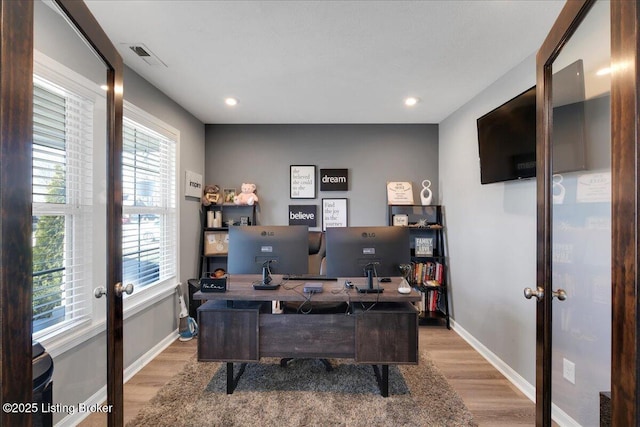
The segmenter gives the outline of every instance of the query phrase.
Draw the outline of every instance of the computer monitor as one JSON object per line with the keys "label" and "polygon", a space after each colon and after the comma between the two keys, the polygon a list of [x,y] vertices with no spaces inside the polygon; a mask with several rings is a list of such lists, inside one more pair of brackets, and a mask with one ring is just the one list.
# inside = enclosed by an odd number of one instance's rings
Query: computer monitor
{"label": "computer monitor", "polygon": [[407,227],[395,226],[362,226],[358,227],[344,227],[326,228],[326,261],[327,277],[358,277],[367,276],[367,271],[374,267],[378,277],[401,276],[400,264],[409,264],[411,260],[409,231]]}
{"label": "computer monitor", "polygon": [[272,274],[303,274],[308,272],[308,226],[297,225],[293,226],[257,226],[230,226],[229,231],[229,244],[227,266],[229,274],[263,274],[263,266],[267,263]]}

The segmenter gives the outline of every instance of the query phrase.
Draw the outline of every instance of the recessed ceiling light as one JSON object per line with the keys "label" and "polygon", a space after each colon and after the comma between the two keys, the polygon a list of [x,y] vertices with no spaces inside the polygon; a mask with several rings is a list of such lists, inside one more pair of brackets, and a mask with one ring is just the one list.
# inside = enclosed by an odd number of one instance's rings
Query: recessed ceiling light
{"label": "recessed ceiling light", "polygon": [[415,106],[419,101],[419,99],[415,97],[407,97],[404,102],[406,106]]}
{"label": "recessed ceiling light", "polygon": [[238,104],[238,100],[236,98],[230,97],[225,99],[225,104],[229,106],[234,106]]}

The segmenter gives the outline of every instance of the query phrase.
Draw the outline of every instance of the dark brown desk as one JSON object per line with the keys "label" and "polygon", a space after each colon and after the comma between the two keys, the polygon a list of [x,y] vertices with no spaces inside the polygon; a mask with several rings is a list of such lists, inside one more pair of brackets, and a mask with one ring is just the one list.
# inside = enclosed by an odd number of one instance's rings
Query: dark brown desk
{"label": "dark brown desk", "polygon": [[[258,362],[261,357],[300,358],[345,358],[354,359],[356,363],[373,365],[382,396],[388,396],[388,366],[396,364],[418,364],[418,312],[412,303],[421,300],[419,293],[414,290],[409,294],[400,294],[397,290],[401,278],[392,278],[392,282],[379,284],[385,291],[381,293],[360,293],[353,289],[345,289],[344,282],[349,279],[355,286],[365,286],[365,278],[349,278],[323,282],[323,292],[311,295],[303,293],[304,281],[283,281],[282,276],[274,276],[273,283],[283,283],[278,290],[253,290],[252,283],[261,277],[256,275],[233,275],[228,279],[228,291],[210,293],[196,292],[193,298],[207,301],[198,308],[199,337],[198,342],[198,360],[227,362],[227,393],[232,393],[244,369],[246,362]],[[277,314],[271,312],[271,301],[306,301],[314,302],[349,302],[349,311],[344,313],[314,314],[313,310],[308,314]],[[233,377],[234,362],[242,363],[238,376]]]}

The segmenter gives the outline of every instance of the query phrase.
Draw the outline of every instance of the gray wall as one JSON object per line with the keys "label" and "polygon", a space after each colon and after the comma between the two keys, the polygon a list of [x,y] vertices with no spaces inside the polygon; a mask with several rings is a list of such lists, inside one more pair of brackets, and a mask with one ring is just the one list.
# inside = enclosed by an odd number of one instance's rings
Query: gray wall
{"label": "gray wall", "polygon": [[[258,223],[264,225],[288,225],[288,204],[300,204],[317,205],[320,217],[322,198],[348,198],[348,225],[386,225],[386,181],[413,181],[414,203],[420,204],[421,181],[431,179],[435,202],[438,192],[438,125],[286,125],[206,125],[206,166],[205,183],[217,184],[222,188],[239,188],[244,181],[256,183],[259,198]],[[289,199],[289,166],[296,165],[316,165],[318,169],[325,168],[345,168],[349,170],[349,190],[345,192],[320,192],[318,186],[316,200]],[[317,229],[322,226],[319,218]]]}
{"label": "gray wall", "polygon": [[440,180],[441,202],[445,205],[450,268],[451,302],[455,324],[463,329],[531,384],[535,384],[535,303],[523,298],[523,287],[535,287],[536,273],[536,182],[532,180],[481,185],[476,122],[477,118],[535,84],[535,57],[532,55],[470,101],[440,124]]}

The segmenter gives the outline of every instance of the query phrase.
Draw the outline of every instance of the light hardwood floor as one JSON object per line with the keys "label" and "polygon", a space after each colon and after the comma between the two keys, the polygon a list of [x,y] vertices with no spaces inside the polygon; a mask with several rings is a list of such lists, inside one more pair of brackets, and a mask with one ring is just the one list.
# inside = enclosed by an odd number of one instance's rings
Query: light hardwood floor
{"label": "light hardwood floor", "polygon": [[[456,333],[443,327],[420,326],[419,349],[426,349],[434,362],[447,378],[452,386],[462,398],[480,426],[518,426],[535,425],[535,411],[534,404]],[[165,384],[180,370],[184,364],[196,351],[196,339],[186,342],[176,341],[125,384],[124,389],[125,410],[124,412],[125,424],[135,416],[140,408]],[[93,414],[80,425],[85,427],[102,426],[106,425],[106,416]]]}

